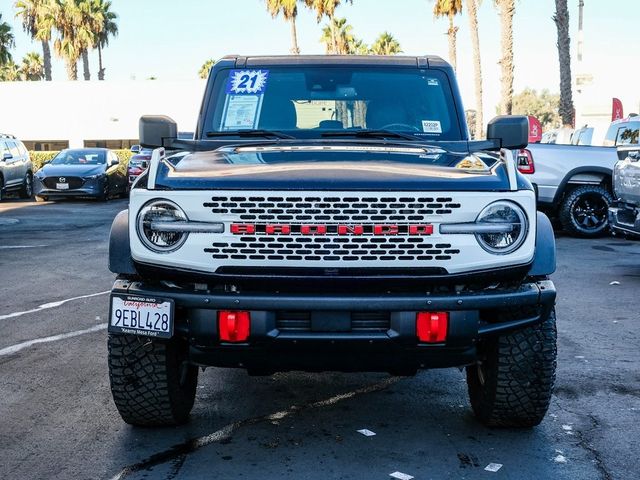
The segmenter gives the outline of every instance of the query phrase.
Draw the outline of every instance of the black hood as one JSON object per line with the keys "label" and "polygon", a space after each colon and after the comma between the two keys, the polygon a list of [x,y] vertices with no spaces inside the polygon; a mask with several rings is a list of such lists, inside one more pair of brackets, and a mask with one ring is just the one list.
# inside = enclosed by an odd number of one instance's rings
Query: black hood
{"label": "black hood", "polygon": [[176,189],[327,190],[373,190],[494,191],[509,190],[508,176],[504,167],[494,154],[483,154],[484,164],[467,152],[453,153],[437,148],[378,146],[317,146],[223,148],[215,151],[179,154],[169,158],[174,168],[161,163],[156,181],[156,188]]}

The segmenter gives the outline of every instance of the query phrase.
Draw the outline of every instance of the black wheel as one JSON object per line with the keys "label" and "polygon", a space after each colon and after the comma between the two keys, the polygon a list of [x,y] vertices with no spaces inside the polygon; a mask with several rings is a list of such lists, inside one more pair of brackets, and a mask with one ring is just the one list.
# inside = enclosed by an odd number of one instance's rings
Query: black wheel
{"label": "black wheel", "polygon": [[605,188],[597,185],[584,185],[574,189],[568,193],[562,202],[559,212],[559,218],[564,230],[573,235],[583,237],[597,237],[602,235],[608,230],[608,209],[613,200],[611,193]]}
{"label": "black wheel", "polygon": [[110,334],[108,340],[108,358],[112,396],[119,413],[126,423],[141,426],[166,426],[182,424],[187,421],[195,400],[198,372],[197,367],[186,363],[188,345],[184,341],[175,338],[169,341],[160,340],[130,335]]}
{"label": "black wheel", "polygon": [[480,359],[477,364],[466,367],[468,390],[472,408],[477,419],[486,426],[507,427],[532,427],[540,423],[548,410],[555,378],[556,360],[556,330],[555,311],[553,310],[547,320],[540,324],[484,341],[478,347]]}
{"label": "black wheel", "polygon": [[2,176],[0,176],[0,200],[1,202],[4,198],[4,180]]}
{"label": "black wheel", "polygon": [[33,194],[33,177],[31,172],[26,172],[24,180],[23,178],[23,183],[19,192],[19,196],[24,199],[28,199],[32,198]]}
{"label": "black wheel", "polygon": [[107,201],[108,201],[110,194],[108,186],[105,186],[104,190],[97,198],[97,200],[102,202]]}
{"label": "black wheel", "polygon": [[36,202],[41,203],[39,202],[44,202],[48,201],[49,198],[46,196],[42,196],[36,195],[35,198]]}

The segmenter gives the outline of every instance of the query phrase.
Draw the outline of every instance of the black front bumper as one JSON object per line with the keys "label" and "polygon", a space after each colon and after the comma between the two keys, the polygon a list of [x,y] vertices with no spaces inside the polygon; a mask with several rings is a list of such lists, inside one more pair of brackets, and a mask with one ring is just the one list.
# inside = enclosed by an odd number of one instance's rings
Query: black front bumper
{"label": "black front bumper", "polygon": [[[546,320],[555,303],[556,292],[553,283],[547,280],[521,284],[518,288],[485,290],[478,292],[454,294],[361,294],[325,295],[270,293],[202,293],[117,279],[111,293],[171,299],[175,302],[175,335],[185,338],[190,344],[190,362],[202,365],[246,368],[251,373],[263,374],[286,370],[387,371],[399,373],[411,373],[420,368],[460,366],[472,363],[477,359],[476,344],[482,338],[533,325]],[[322,312],[332,312],[327,317],[354,312],[387,312],[389,324],[383,331],[366,331],[351,329],[322,328]],[[251,312],[251,333],[248,342],[240,344],[222,343],[218,340],[217,310],[242,310]],[[422,344],[416,337],[416,313],[421,311],[447,311],[450,315],[447,341],[441,344]],[[312,329],[291,331],[280,328],[279,317],[282,312],[310,312],[320,320]]]}
{"label": "black front bumper", "polygon": [[640,212],[637,207],[619,202],[609,207],[608,214],[609,224],[612,230],[636,235],[640,235]]}

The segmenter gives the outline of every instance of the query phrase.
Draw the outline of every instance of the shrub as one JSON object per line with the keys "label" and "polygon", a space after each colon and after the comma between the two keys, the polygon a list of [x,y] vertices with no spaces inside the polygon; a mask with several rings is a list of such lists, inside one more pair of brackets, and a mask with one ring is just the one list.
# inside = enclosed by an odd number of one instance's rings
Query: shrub
{"label": "shrub", "polygon": [[[59,151],[30,151],[29,153],[33,166],[34,173],[38,171],[43,165],[51,160]],[[133,154],[129,149],[120,149],[118,150],[114,150],[120,161],[120,170],[124,173],[126,173],[126,167],[129,160]]]}

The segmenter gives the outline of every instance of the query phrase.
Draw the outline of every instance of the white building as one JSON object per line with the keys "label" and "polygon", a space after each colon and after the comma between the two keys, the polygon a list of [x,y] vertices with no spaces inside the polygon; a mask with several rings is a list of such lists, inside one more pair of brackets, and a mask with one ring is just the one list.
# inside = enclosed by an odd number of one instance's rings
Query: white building
{"label": "white building", "polygon": [[140,116],[147,114],[162,114],[170,116],[176,121],[181,132],[193,132],[204,92],[206,81],[202,80],[185,81],[134,80],[130,81],[108,81],[0,82],[0,133],[12,134],[24,142],[29,150],[58,150],[62,148],[93,147],[126,148],[138,141],[138,121]]}

